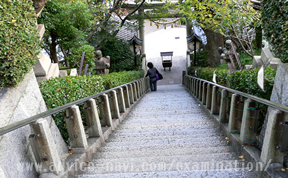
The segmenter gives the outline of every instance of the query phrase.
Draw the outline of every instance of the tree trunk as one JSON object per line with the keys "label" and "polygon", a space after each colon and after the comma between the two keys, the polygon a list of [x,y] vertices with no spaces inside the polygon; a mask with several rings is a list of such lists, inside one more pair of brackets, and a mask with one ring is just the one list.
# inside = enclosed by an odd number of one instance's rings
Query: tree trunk
{"label": "tree trunk", "polygon": [[207,61],[210,67],[215,67],[219,62],[220,64],[220,55],[218,51],[219,49],[219,47],[223,47],[224,45],[224,40],[222,35],[218,33],[213,32],[215,31],[209,30],[208,29],[203,31],[205,32],[207,39],[207,43],[206,47],[207,51]]}
{"label": "tree trunk", "polygon": [[261,25],[260,27],[256,27],[255,32],[256,30],[256,37],[255,42],[256,40],[256,47],[257,49],[261,49],[262,47],[262,30]]}
{"label": "tree trunk", "polygon": [[51,34],[52,39],[51,52],[51,56],[54,63],[58,63],[59,66],[59,61],[57,56],[57,52],[56,45],[57,47],[56,41],[56,37],[52,35]]}

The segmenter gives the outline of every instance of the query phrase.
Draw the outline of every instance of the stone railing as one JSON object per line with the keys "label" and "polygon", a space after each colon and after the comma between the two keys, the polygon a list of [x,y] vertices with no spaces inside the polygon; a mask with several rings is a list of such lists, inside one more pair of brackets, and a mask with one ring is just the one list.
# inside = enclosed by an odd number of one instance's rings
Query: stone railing
{"label": "stone railing", "polygon": [[[36,171],[44,177],[52,173],[57,175],[60,177],[66,177],[73,176],[75,172],[76,172],[87,164],[86,162],[90,159],[96,148],[101,146],[101,145],[118,125],[126,116],[131,109],[142,97],[149,89],[149,78],[143,78],[88,97],[73,102],[36,115],[19,122],[0,128],[0,136],[11,132],[26,125],[30,125],[32,134],[29,137],[29,139],[34,158],[31,162],[35,165]],[[52,135],[48,122],[45,118],[61,111],[66,111],[66,118],[65,118],[70,144],[70,151],[71,155],[66,158],[66,160],[61,160],[56,147],[55,141]],[[83,121],[79,107],[80,104],[84,104],[82,113],[85,113],[85,126],[83,125]]]}
{"label": "stone railing", "polygon": [[[283,167],[284,159],[288,145],[288,122],[284,119],[288,112],[288,107],[248,94],[235,90],[201,79],[186,75],[183,71],[183,85],[199,103],[203,105],[212,117],[219,123],[221,128],[226,134],[230,144],[245,156],[245,160],[254,161],[259,163],[263,166],[268,166],[274,163],[273,166]],[[267,112],[268,120],[263,140],[262,149],[258,149],[254,146],[258,140],[257,136],[259,112],[259,108],[257,108],[257,103],[261,103],[270,107]]]}

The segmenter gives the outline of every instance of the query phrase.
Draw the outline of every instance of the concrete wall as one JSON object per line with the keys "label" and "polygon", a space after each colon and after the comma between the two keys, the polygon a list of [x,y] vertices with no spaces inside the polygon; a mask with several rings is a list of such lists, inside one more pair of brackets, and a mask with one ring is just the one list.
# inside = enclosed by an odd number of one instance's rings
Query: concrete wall
{"label": "concrete wall", "polygon": [[[38,114],[47,110],[46,106],[41,93],[33,70],[25,76],[25,78],[19,85],[14,88],[7,88],[3,90],[0,90],[0,127],[2,127],[22,120],[32,116]],[[31,147],[29,142],[28,137],[31,133],[31,130],[29,125],[21,128],[7,134],[0,136],[0,177],[2,178],[4,173],[6,178],[27,177],[31,178],[34,177],[38,177],[34,167],[33,162],[34,157],[32,156]],[[54,122],[55,121],[48,116],[48,121],[50,124],[51,131],[55,139],[55,143],[59,152],[59,156],[64,160],[68,155],[68,150],[66,145],[61,136],[59,131]],[[28,167],[32,164],[31,168]]]}

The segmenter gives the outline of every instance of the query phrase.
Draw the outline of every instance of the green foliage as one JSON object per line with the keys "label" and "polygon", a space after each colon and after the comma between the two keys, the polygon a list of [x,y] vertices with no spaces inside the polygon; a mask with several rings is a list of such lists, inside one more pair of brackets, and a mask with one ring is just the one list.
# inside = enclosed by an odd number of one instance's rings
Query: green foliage
{"label": "green foliage", "polygon": [[[253,62],[253,58],[246,53],[242,51],[240,51],[239,54],[239,56],[242,66],[249,65],[251,65]],[[261,49],[254,49],[254,55],[261,55]]]}
{"label": "green foliage", "polygon": [[133,70],[138,69],[141,64],[141,62],[138,56],[137,61],[137,63],[138,67],[135,67],[134,56],[134,55],[130,49],[130,47],[128,43],[115,37],[110,37],[108,40],[100,44],[103,56],[110,56],[110,71],[114,72],[126,70]]}
{"label": "green foliage", "polygon": [[[53,0],[46,3],[44,8],[41,14],[38,19],[38,24],[44,24],[46,29],[45,31],[43,47],[49,53],[51,58],[56,62],[58,61],[57,54],[60,51],[67,55],[65,57],[70,55],[71,48],[76,48],[80,47],[86,43],[86,37],[89,29],[93,23],[93,16],[91,12],[87,3],[81,0],[75,0],[71,1],[67,0]],[[60,48],[56,49],[57,44]]]}
{"label": "green foliage", "polygon": [[71,53],[68,58],[71,67],[75,68],[75,67],[79,69],[80,68],[82,52],[85,52],[85,58],[83,64],[83,69],[85,68],[86,64],[88,64],[88,68],[90,72],[92,72],[95,66],[95,56],[94,52],[95,50],[93,46],[88,45],[84,45],[80,47],[72,47],[71,50],[72,53]]}
{"label": "green foliage", "polygon": [[0,17],[0,62],[0,88],[8,87],[12,87],[18,84],[24,78],[25,74],[31,70],[35,62],[40,49],[39,35],[37,31],[36,20],[37,18],[34,10],[32,0],[23,0],[19,1],[17,0],[2,0],[0,3],[0,14],[2,14]]}
{"label": "green foliage", "polygon": [[144,74],[143,70],[139,71],[126,71],[110,73],[110,74],[103,76],[104,83],[105,87],[106,90],[112,88],[119,86],[123,84],[128,83],[132,81],[136,80],[143,77],[144,75]]}
{"label": "green foliage", "polygon": [[[48,109],[52,109],[69,103],[98,93],[111,88],[124,84],[143,77],[143,71],[127,71],[129,72],[112,73],[105,76],[97,76],[95,75],[85,76],[58,78],[53,78],[46,81],[41,82],[39,86]],[[60,131],[62,136],[67,143],[69,143],[69,136],[67,132],[67,129],[65,121],[65,115],[66,117],[65,111],[63,111],[53,115],[54,120]],[[79,106],[81,111],[83,108],[83,104]]]}
{"label": "green foliage", "polygon": [[200,52],[196,53],[197,61],[197,66],[206,67],[210,66],[209,65],[208,61],[207,60],[207,52],[208,54],[207,50],[202,50],[204,51],[198,51]]}
{"label": "green foliage", "polygon": [[188,71],[188,75],[194,76],[200,78],[201,78],[208,81],[212,81],[213,77],[214,70],[216,75],[216,80],[218,84],[225,85],[226,87],[227,74],[229,70],[227,69],[221,69],[206,67],[205,68],[199,67],[195,68],[190,66],[187,70]]}
{"label": "green foliage", "polygon": [[244,92],[250,94],[269,100],[271,95],[274,83],[275,76],[276,74],[276,70],[275,70],[270,67],[269,67],[265,69],[264,88],[265,86],[264,91],[261,90],[257,83],[257,77],[259,69],[247,70],[245,70],[237,72],[231,74],[227,77],[230,84],[230,88]]}
{"label": "green foliage", "polygon": [[272,46],[275,53],[282,61],[283,62],[288,62],[288,1],[280,0],[265,0],[261,1],[263,30],[264,30],[266,38],[267,38],[269,42]]}

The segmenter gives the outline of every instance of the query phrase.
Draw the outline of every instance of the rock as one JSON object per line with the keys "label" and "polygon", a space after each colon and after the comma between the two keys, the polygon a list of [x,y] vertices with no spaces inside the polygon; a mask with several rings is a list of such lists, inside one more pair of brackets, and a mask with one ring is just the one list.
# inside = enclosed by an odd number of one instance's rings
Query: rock
{"label": "rock", "polygon": [[77,76],[78,74],[77,73],[77,69],[71,69],[70,76]]}
{"label": "rock", "polygon": [[59,77],[64,77],[68,76],[68,74],[66,70],[60,70]]}

